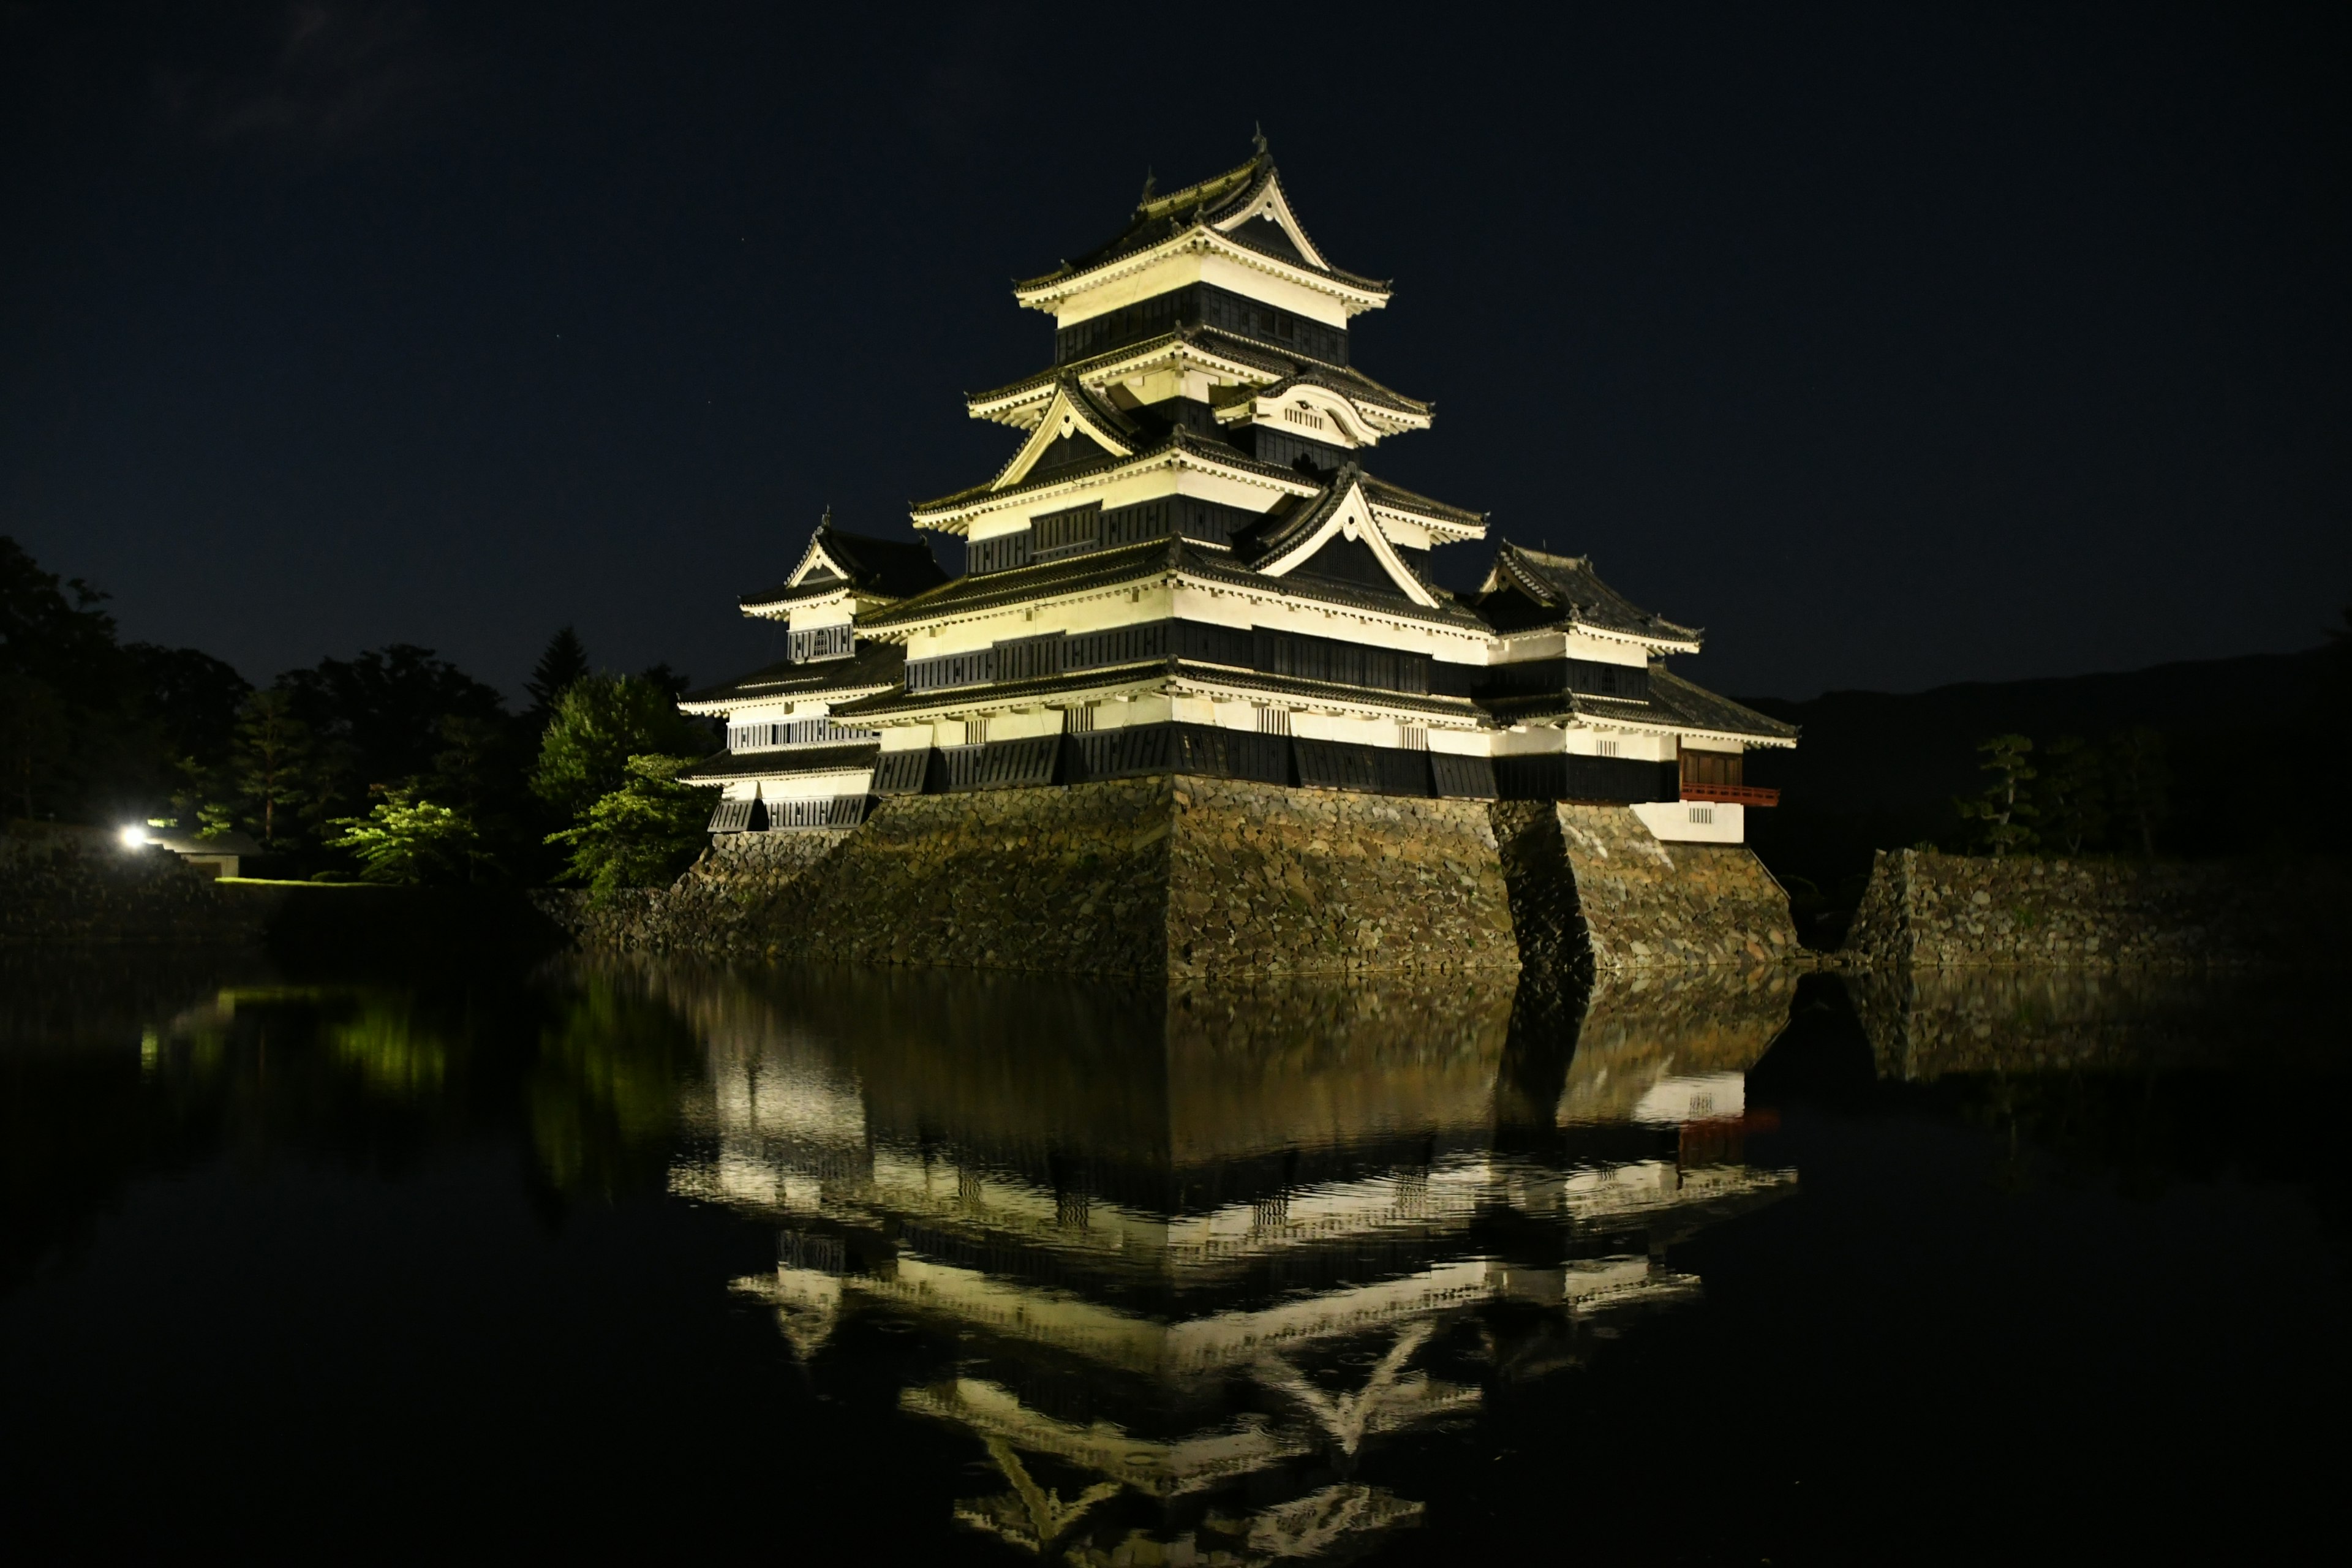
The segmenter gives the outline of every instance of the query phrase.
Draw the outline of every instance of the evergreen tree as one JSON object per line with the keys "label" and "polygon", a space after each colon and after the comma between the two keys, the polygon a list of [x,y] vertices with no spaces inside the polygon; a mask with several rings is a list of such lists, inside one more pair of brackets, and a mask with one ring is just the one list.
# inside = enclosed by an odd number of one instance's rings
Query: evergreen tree
{"label": "evergreen tree", "polygon": [[587,652],[574,628],[567,624],[557,630],[548,641],[525,688],[531,700],[526,715],[534,732],[543,731],[562,694],[590,673]]}
{"label": "evergreen tree", "polygon": [[2048,763],[2036,793],[2042,829],[2047,839],[2072,856],[2104,840],[2106,829],[2105,762],[2099,750],[2077,736],[2062,736],[2051,743],[2045,753]]}
{"label": "evergreen tree", "polygon": [[545,733],[531,785],[535,793],[576,824],[602,798],[624,786],[630,757],[641,756],[697,757],[710,750],[706,731],[677,710],[670,692],[640,677],[596,675],[578,681],[562,696]]}
{"label": "evergreen tree", "polygon": [[705,825],[710,807],[709,794],[676,783],[676,775],[689,761],[678,756],[636,755],[626,758],[623,785],[593,803],[575,827],[550,835],[548,842],[572,847],[567,879],[585,882],[600,898],[624,889],[666,885],[688,865],[705,843]]}
{"label": "evergreen tree", "polygon": [[2155,858],[2155,832],[2170,813],[2170,773],[2162,733],[2142,725],[2113,738],[2108,744],[2110,795],[2116,818],[2137,841],[2143,855]]}
{"label": "evergreen tree", "polygon": [[233,779],[248,825],[265,849],[277,851],[299,837],[296,809],[310,803],[317,792],[312,775],[317,751],[309,727],[295,717],[293,694],[279,686],[252,693],[237,718]]}
{"label": "evergreen tree", "polygon": [[667,661],[660,661],[647,667],[640,673],[640,679],[666,691],[674,700],[682,697],[691,685],[691,679],[687,673],[674,669]]}
{"label": "evergreen tree", "polygon": [[1996,858],[2031,849],[2039,838],[2031,824],[2039,815],[2031,796],[2030,784],[2039,775],[2028,760],[2034,747],[2027,736],[2012,733],[1991,738],[1977,748],[1987,756],[1979,770],[1995,775],[1983,793],[1976,798],[1954,802],[1962,818],[1981,824],[1978,833],[1979,843]]}

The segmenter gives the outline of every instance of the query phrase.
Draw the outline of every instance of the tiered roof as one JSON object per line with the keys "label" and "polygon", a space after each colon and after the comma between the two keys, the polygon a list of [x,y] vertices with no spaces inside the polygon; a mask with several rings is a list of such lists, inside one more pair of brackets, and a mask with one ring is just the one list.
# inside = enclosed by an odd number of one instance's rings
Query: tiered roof
{"label": "tiered roof", "polygon": [[1703,630],[1677,624],[1636,606],[1601,580],[1590,557],[1559,555],[1506,542],[1501,545],[1488,574],[1471,601],[1497,630],[1507,633],[1555,630],[1588,632],[1681,651],[1698,652]]}
{"label": "tiered roof", "polygon": [[1187,325],[1132,345],[1053,366],[997,388],[966,396],[971,416],[1029,429],[1038,422],[1057,382],[1066,376],[1098,384],[1173,357],[1189,357],[1246,384],[1228,390],[1231,396],[1273,395],[1297,384],[1318,384],[1367,407],[1387,412],[1401,428],[1424,428],[1433,416],[1433,405],[1400,394],[1358,371],[1281,350],[1215,327]]}
{"label": "tiered roof", "polygon": [[1015,296],[1025,305],[1048,310],[1074,292],[1188,248],[1223,249],[1339,298],[1353,311],[1381,307],[1391,292],[1387,283],[1339,268],[1326,260],[1291,209],[1265,142],[1260,136],[1255,155],[1240,166],[1164,195],[1145,195],[1119,232],[1102,245],[1047,272],[1015,283]]}
{"label": "tiered roof", "polygon": [[1481,698],[1479,706],[1505,724],[1559,724],[1575,720],[1601,727],[1674,730],[1678,731],[1731,737],[1759,744],[1794,743],[1797,729],[1697,686],[1667,669],[1663,661],[1654,659],[1648,663],[1647,697],[1636,698],[1562,689]]}
{"label": "tiered roof", "polygon": [[904,679],[904,648],[895,642],[863,643],[847,658],[773,664],[736,679],[688,692],[678,700],[681,710],[701,714],[722,714],[756,701],[787,701],[803,699],[844,699],[887,689]]}
{"label": "tiered roof", "polygon": [[792,574],[784,582],[760,593],[743,595],[739,602],[748,615],[849,590],[865,598],[898,599],[933,586],[948,578],[925,542],[885,540],[836,529],[827,510]]}
{"label": "tiered roof", "polygon": [[1297,573],[1278,577],[1255,570],[1248,563],[1255,550],[1246,537],[1230,550],[1174,536],[957,580],[867,616],[859,623],[861,633],[877,637],[903,636],[913,630],[1013,605],[1188,577],[1206,585],[1251,589],[1270,596],[1344,606],[1358,611],[1485,634],[1487,625],[1473,611],[1417,574],[1414,580],[1427,592],[1426,604],[1399,589],[1389,591]]}

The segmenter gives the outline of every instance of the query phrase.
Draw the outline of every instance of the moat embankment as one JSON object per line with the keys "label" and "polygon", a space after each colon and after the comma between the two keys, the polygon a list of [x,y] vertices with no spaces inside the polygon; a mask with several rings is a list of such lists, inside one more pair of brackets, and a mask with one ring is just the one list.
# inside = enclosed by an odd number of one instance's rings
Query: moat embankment
{"label": "moat embankment", "polygon": [[1206,779],[1160,777],[1057,787],[883,798],[856,829],[722,837],[671,889],[628,895],[600,908],[582,898],[552,901],[590,945],[695,953],[714,958],[777,959],[1180,976],[1222,972],[1516,969],[1520,961],[1494,832],[1483,803],[1387,797]]}
{"label": "moat embankment", "polygon": [[2120,858],[1978,858],[1915,850],[1881,851],[1837,964],[1875,970],[2001,967],[2167,968],[2322,966],[2340,963],[2347,938],[2346,911],[2352,873],[2342,859],[2319,858],[2161,862]]}
{"label": "moat embankment", "polygon": [[597,903],[574,894],[546,900],[589,947],[689,953],[718,959],[787,959],[1134,974],[1543,968],[1610,972],[1723,965],[1754,968],[1801,961],[1785,895],[1744,847],[1659,844],[1627,808],[1399,798],[1218,780],[1165,777],[1071,786],[885,798],[856,829],[726,836],[674,887]]}
{"label": "moat embankment", "polygon": [[541,912],[523,890],[510,888],[420,888],[215,879],[165,848],[123,847],[116,835],[98,828],[19,825],[0,837],[0,948],[28,963],[47,962],[43,954],[91,947],[248,950],[315,966],[359,968],[411,961],[492,960],[530,956],[561,948],[567,933]]}

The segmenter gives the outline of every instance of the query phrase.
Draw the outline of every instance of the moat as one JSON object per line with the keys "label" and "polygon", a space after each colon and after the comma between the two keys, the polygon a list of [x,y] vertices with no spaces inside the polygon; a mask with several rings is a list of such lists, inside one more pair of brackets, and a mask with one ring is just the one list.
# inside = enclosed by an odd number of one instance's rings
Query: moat
{"label": "moat", "polygon": [[1838,974],[1696,970],[1582,985],[1510,974],[1135,984],[938,970],[741,970],[627,957],[475,969],[295,971],[258,956],[84,948],[5,954],[0,986],[8,1222],[0,1263],[0,1423],[15,1450],[0,1491],[12,1521],[91,1552],[219,1538],[255,1554],[412,1555],[457,1543],[780,1552],[795,1561],[1257,1564],[1299,1560],[1790,1562],[2261,1550],[2316,1524],[2347,1379],[2343,1028],[2334,984],[2319,977],[2034,971]]}

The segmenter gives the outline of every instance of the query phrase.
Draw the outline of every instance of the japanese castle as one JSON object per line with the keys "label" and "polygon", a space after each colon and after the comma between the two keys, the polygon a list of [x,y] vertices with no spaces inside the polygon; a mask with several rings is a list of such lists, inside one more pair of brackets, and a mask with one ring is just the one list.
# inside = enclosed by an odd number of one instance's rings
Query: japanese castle
{"label": "japanese castle", "polygon": [[1682,680],[1663,660],[1699,650],[1700,632],[1635,607],[1601,581],[1591,560],[1501,543],[1478,591],[1460,596],[1436,585],[1432,552],[1485,538],[1486,516],[1382,480],[1378,447],[1431,426],[1432,405],[1391,390],[1353,367],[1352,321],[1388,303],[1390,287],[1328,261],[1298,219],[1262,137],[1248,163],[1198,184],[1144,198],[1108,243],[1014,287],[1017,302],[1055,318],[1051,366],[968,399],[969,414],[1016,431],[1019,444],[992,479],[912,508],[915,527],[961,540],[963,574],[950,579],[928,549],[820,525],[786,581],[740,601],[744,615],[784,623],[787,660],[682,702],[728,723],[728,751],[680,776],[719,790],[714,834],[854,825],[877,796],[1053,785],[1173,773],[1393,795],[1625,803],[1663,839],[1742,843],[1745,809],[1777,798],[1742,775],[1748,749],[1793,745],[1794,729]]}

